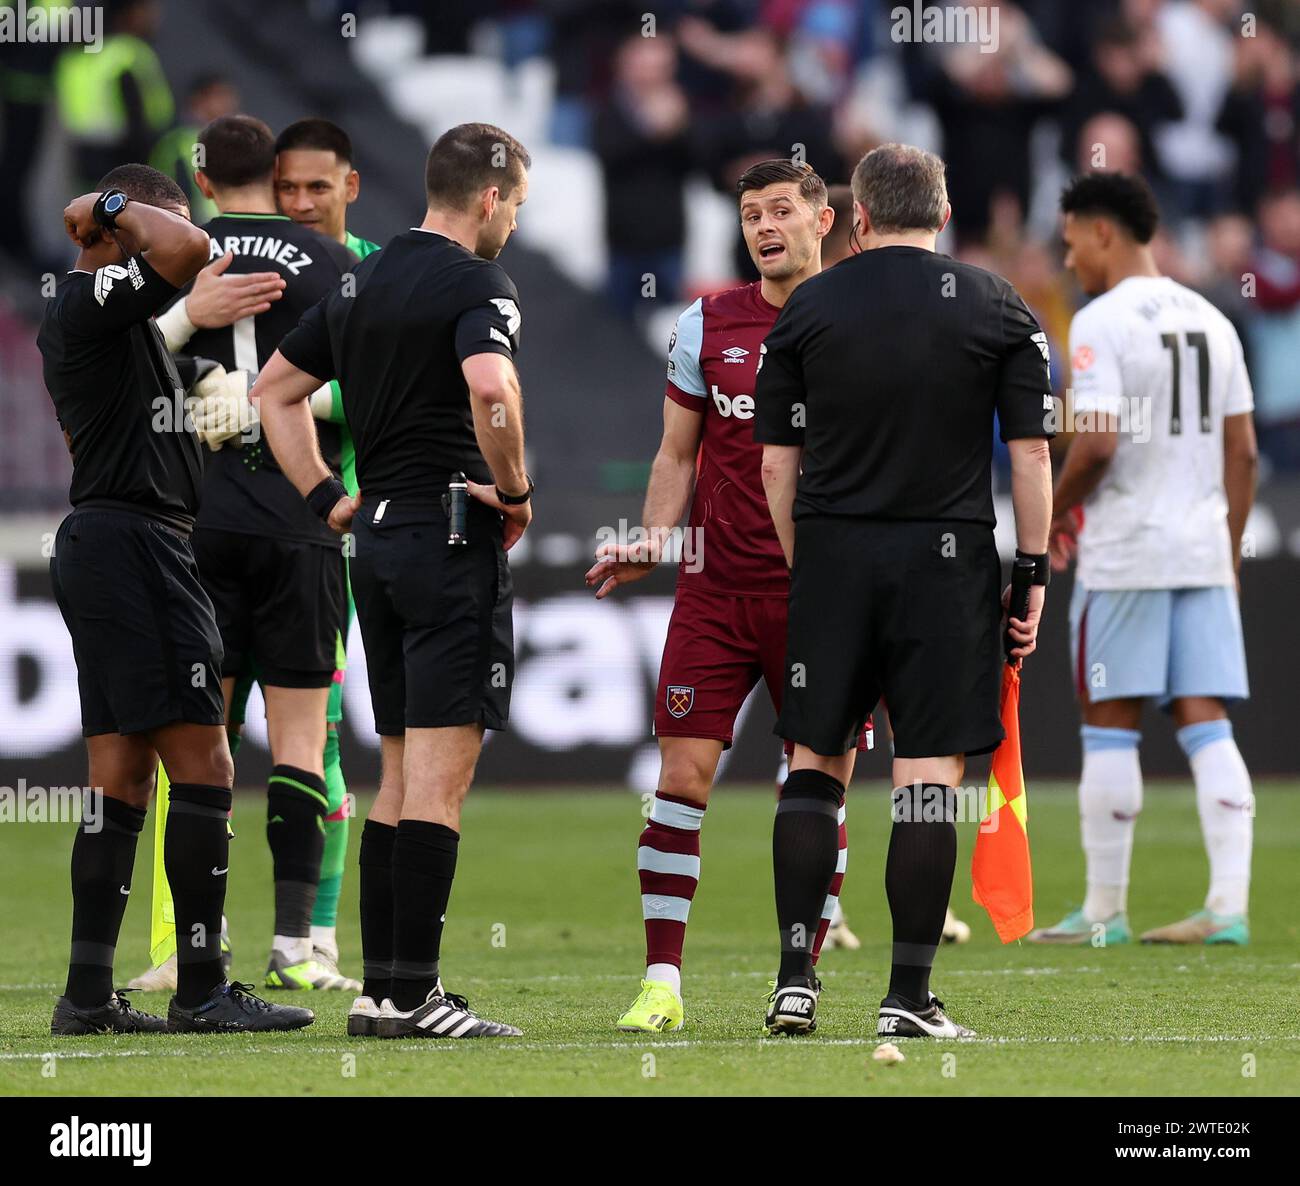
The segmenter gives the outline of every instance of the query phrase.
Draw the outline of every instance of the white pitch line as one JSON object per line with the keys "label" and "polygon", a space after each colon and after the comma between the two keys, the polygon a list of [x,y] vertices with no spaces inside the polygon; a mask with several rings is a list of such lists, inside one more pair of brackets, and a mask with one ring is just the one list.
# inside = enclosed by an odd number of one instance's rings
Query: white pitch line
{"label": "white pitch line", "polygon": [[[721,1047],[808,1050],[836,1046],[863,1047],[879,1045],[878,1038],[856,1038],[800,1040],[763,1038],[701,1039],[636,1040],[600,1042],[520,1042],[505,1040],[495,1043],[475,1042],[477,1048],[538,1052],[578,1050],[651,1052],[666,1049],[716,1049]],[[956,1040],[944,1040],[920,1047],[918,1052],[942,1046],[1062,1045],[1246,1043],[1277,1042],[1300,1043],[1300,1035],[1195,1036],[1191,1035],[1125,1036],[1078,1035],[1053,1037],[990,1036]],[[254,1055],[326,1055],[359,1054],[375,1048],[372,1043],[362,1042],[342,1047],[286,1046],[225,1047],[221,1050],[161,1050],[0,1052],[0,1061],[21,1061],[147,1057],[192,1057],[225,1056],[231,1053]],[[432,1049],[451,1050],[464,1045],[453,1040],[420,1042],[384,1041],[384,1051],[417,1055]]]}

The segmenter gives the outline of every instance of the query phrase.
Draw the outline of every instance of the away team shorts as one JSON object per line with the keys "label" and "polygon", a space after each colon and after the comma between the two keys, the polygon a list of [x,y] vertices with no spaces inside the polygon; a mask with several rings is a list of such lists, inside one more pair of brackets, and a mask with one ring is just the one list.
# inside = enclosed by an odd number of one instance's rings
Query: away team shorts
{"label": "away team shorts", "polygon": [[1071,651],[1077,691],[1090,702],[1151,697],[1164,709],[1174,698],[1199,696],[1231,701],[1248,699],[1249,689],[1241,619],[1235,588],[1228,586],[1169,589],[1119,590],[1088,590],[1076,581],[1070,604]]}

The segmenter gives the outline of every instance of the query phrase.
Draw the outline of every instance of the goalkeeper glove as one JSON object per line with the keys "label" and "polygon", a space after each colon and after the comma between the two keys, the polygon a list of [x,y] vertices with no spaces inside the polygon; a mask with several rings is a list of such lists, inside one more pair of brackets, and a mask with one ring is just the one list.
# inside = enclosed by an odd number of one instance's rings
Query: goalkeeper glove
{"label": "goalkeeper glove", "polygon": [[220,364],[212,364],[211,369],[203,371],[191,388],[187,408],[199,439],[213,451],[219,451],[227,441],[243,436],[258,422],[258,414],[248,398],[249,376],[243,369],[228,373]]}

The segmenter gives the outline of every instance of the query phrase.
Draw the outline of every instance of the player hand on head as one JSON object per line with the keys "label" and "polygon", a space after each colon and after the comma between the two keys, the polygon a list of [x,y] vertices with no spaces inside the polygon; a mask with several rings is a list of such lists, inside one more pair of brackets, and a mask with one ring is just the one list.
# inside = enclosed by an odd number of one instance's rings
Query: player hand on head
{"label": "player hand on head", "polygon": [[271,303],[280,299],[287,284],[277,272],[225,275],[235,255],[228,251],[197,274],[192,291],[185,297],[185,312],[194,326],[200,328],[223,328],[245,318],[263,313],[270,309]]}
{"label": "player hand on head", "polygon": [[[1018,645],[1009,652],[1009,659],[1022,659],[1033,653],[1036,648],[1037,633],[1045,602],[1045,587],[1041,585],[1032,585],[1029,590],[1029,610],[1027,620],[1022,621],[1016,618],[1006,618],[1005,631]],[[1001,600],[1004,612],[1009,609],[1012,585],[1008,584],[1003,592]]]}
{"label": "player hand on head", "polygon": [[65,209],[63,214],[65,229],[70,238],[83,248],[93,247],[101,240],[102,229],[93,218],[94,205],[100,196],[99,192],[92,192],[73,199]]}
{"label": "player hand on head", "polygon": [[1078,533],[1082,525],[1083,518],[1082,509],[1076,506],[1053,518],[1050,527],[1048,548],[1052,570],[1058,572],[1066,570],[1077,554],[1078,544]]}
{"label": "player hand on head", "polygon": [[652,538],[632,544],[606,543],[596,549],[596,562],[585,575],[585,582],[588,587],[596,587],[596,599],[603,599],[617,587],[637,581],[648,575],[658,564],[661,549]]}
{"label": "player hand on head", "polygon": [[493,485],[466,481],[470,496],[500,511],[503,516],[503,547],[508,552],[522,536],[531,522],[532,516],[531,501],[518,505],[508,505],[501,502]]}

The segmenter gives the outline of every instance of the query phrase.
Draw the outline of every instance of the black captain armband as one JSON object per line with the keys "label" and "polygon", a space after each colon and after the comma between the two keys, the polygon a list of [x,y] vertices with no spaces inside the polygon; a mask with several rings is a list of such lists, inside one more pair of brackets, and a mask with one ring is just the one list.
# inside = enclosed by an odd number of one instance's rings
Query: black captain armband
{"label": "black captain armband", "polygon": [[323,521],[328,521],[329,515],[340,499],[349,497],[345,485],[337,478],[331,475],[324,479],[307,494],[306,500],[311,510]]}
{"label": "black captain armband", "polygon": [[1033,562],[1035,569],[1031,584],[1046,587],[1050,582],[1050,566],[1048,553],[1038,554],[1032,554],[1026,553],[1017,548],[1015,555],[1016,560],[1027,560]]}

